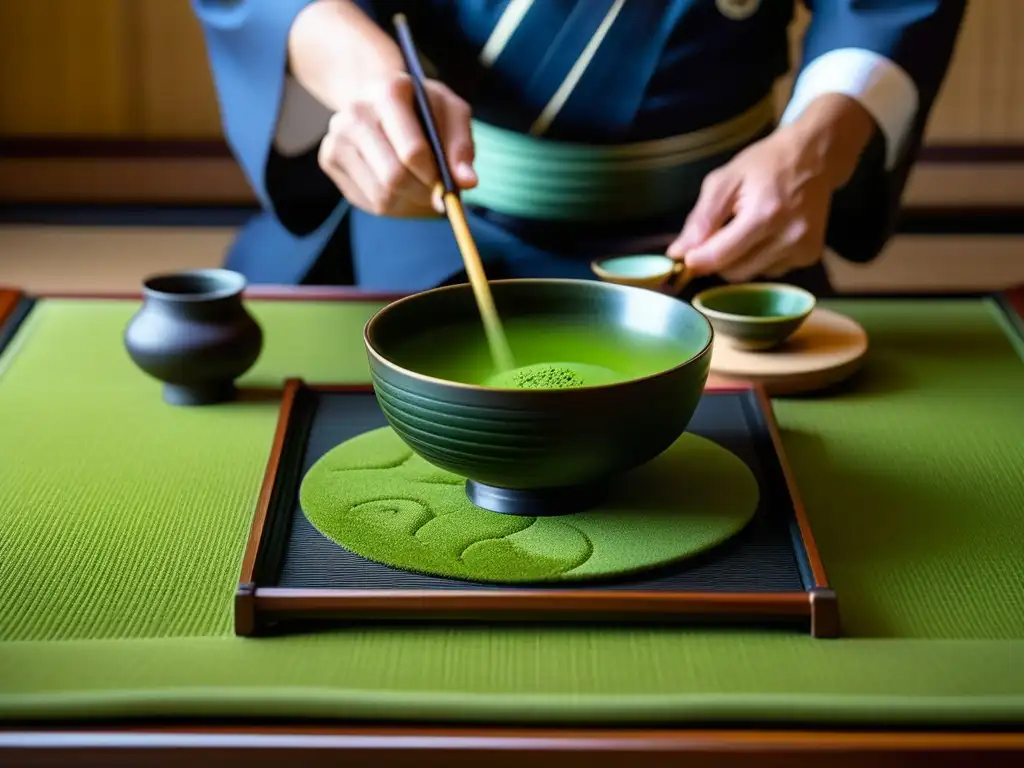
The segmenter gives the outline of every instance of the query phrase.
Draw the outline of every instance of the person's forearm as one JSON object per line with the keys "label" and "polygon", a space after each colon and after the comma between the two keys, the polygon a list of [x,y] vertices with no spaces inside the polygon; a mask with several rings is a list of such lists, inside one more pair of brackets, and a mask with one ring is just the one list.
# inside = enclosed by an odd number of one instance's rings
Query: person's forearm
{"label": "person's forearm", "polygon": [[822,170],[827,175],[830,186],[837,189],[846,184],[856,169],[860,156],[870,141],[877,127],[873,117],[856,100],[841,94],[824,94],[811,102],[800,116],[789,127],[798,136],[804,147],[816,161],[821,163]]}
{"label": "person's forearm", "polygon": [[316,0],[298,14],[290,31],[288,45],[289,68],[292,75],[306,90],[332,111],[337,111],[348,96],[356,92],[376,76],[383,76],[405,69],[399,48],[391,38],[355,4],[347,0]]}

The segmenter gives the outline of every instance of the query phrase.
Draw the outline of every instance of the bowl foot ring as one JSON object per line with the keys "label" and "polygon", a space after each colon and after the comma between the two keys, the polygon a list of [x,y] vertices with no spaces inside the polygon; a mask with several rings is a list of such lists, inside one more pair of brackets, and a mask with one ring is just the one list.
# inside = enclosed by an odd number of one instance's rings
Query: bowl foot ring
{"label": "bowl foot ring", "polygon": [[465,486],[467,498],[477,507],[502,514],[537,517],[577,514],[598,505],[605,500],[610,490],[607,484],[600,483],[539,489],[515,489],[492,486],[467,479]]}

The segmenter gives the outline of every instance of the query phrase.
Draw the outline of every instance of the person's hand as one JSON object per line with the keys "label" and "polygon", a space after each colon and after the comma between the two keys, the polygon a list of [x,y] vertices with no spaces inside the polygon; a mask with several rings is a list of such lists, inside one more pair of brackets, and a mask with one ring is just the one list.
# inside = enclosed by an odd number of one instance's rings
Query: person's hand
{"label": "person's hand", "polygon": [[667,255],[683,260],[691,277],[715,274],[730,282],[744,282],[760,277],[777,278],[794,269],[810,266],[822,259],[832,194],[848,181],[875,128],[873,117],[856,102],[845,96],[829,95],[814,101],[799,119],[740,152],[728,163],[706,176],[698,200],[679,236],[669,247]]}
{"label": "person's hand", "polygon": [[[397,217],[427,217],[443,213],[442,203],[433,194],[440,175],[431,148],[417,117],[411,80],[405,72],[376,79],[342,105],[332,118],[318,154],[319,165],[350,203],[363,210],[378,215]],[[463,190],[476,186],[477,178],[473,169],[474,153],[468,104],[443,83],[428,79],[425,84],[453,178]]]}

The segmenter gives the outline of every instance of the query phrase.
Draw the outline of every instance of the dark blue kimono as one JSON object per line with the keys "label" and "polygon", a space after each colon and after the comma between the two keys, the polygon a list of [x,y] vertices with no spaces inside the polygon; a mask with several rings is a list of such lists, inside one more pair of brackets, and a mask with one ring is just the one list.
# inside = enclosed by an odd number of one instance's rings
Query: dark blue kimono
{"label": "dark blue kimono", "polygon": [[[471,102],[476,120],[525,133],[552,100],[586,46],[600,33],[601,41],[580,78],[543,133],[553,140],[614,145],[689,134],[738,116],[769,96],[776,80],[790,70],[787,31],[795,9],[789,0],[354,0],[388,30],[393,12],[408,14],[419,48],[444,79]],[[226,262],[255,282],[297,283],[323,272],[325,263],[368,290],[417,291],[443,282],[461,269],[460,256],[445,220],[405,220],[376,217],[350,207],[316,165],[316,146],[294,155],[281,154],[274,145],[286,79],[286,41],[293,18],[311,0],[192,0],[203,26],[227,139],[265,211],[241,232]],[[848,261],[873,260],[890,237],[909,170],[921,143],[925,123],[948,66],[967,0],[805,0],[814,17],[805,38],[795,103],[830,90],[858,95],[860,87],[878,103],[869,106],[881,125],[853,180],[834,196],[827,245]],[[589,258],[613,250],[637,251],[664,248],[682,226],[689,208],[683,204],[678,212],[655,221],[616,223],[540,222],[471,207],[470,222],[482,254],[494,264],[494,274],[589,277]],[[512,2],[523,17],[494,60],[481,68],[481,52]],[[741,147],[731,147],[713,159],[721,164]]]}

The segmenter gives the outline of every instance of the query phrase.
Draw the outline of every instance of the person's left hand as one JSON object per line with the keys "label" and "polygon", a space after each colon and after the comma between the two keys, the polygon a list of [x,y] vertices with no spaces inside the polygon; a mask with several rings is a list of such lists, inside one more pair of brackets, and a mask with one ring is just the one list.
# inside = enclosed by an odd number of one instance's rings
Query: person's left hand
{"label": "person's left hand", "polygon": [[760,277],[777,278],[794,269],[811,266],[823,257],[832,193],[848,181],[876,126],[871,115],[853,99],[840,95],[828,95],[815,100],[796,121],[779,129],[736,155],[730,162],[709,174],[704,180],[697,204],[691,212],[679,237],[668,247],[668,256],[684,260],[690,277],[717,274],[729,282],[744,282]]}

